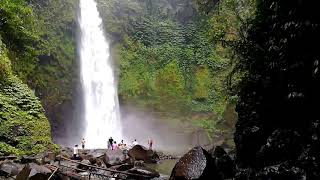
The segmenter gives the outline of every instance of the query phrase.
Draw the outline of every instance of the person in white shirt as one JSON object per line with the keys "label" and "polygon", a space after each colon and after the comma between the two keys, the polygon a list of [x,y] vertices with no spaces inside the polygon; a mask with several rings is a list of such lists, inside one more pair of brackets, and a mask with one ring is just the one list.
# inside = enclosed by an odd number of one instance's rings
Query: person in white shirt
{"label": "person in white shirt", "polygon": [[75,145],[74,149],[73,150],[73,159],[76,160],[78,159],[79,153],[78,145]]}
{"label": "person in white shirt", "polygon": [[134,145],[132,146],[138,145],[138,143],[136,139],[135,139],[132,144]]}
{"label": "person in white shirt", "polygon": [[84,137],[81,141],[82,147],[83,150],[85,147],[85,140]]}

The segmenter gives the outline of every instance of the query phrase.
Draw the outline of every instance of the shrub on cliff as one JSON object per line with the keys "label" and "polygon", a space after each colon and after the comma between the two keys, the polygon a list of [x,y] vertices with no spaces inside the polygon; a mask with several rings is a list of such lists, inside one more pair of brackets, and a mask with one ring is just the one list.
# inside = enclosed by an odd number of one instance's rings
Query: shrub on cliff
{"label": "shrub on cliff", "polygon": [[5,51],[3,45],[0,52],[0,63],[1,67],[0,76],[1,81],[0,82],[0,155],[17,154],[29,154],[42,152],[50,148],[55,148],[55,145],[52,143],[51,138],[50,126],[48,121],[44,114],[44,111],[39,100],[29,88],[11,72],[10,63]]}

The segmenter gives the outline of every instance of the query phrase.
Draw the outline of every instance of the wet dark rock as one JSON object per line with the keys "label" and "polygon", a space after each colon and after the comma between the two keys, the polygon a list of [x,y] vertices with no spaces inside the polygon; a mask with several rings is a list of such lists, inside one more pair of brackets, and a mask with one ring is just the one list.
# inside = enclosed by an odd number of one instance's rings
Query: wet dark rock
{"label": "wet dark rock", "polygon": [[123,165],[118,165],[110,167],[110,169],[116,170],[119,171],[126,171],[133,168],[135,166],[131,164],[121,164]]}
{"label": "wet dark rock", "polygon": [[236,172],[236,167],[235,163],[222,147],[218,146],[214,148],[213,156],[215,160],[215,163],[219,173],[223,178],[223,179],[230,178],[234,177],[234,176]]}
{"label": "wet dark rock", "polygon": [[127,171],[134,174],[145,175],[146,175],[152,178],[157,177],[161,176],[160,175],[159,172],[156,171],[156,170],[146,167],[135,167]]}
{"label": "wet dark rock", "polygon": [[160,158],[157,153],[151,150],[147,149],[147,148],[140,145],[136,145],[131,149],[129,150],[128,155],[132,158],[136,160],[142,160],[147,163],[155,163],[159,161],[160,159]]}
{"label": "wet dark rock", "polygon": [[262,167],[277,164],[284,161],[289,160],[293,160],[297,158],[300,154],[302,149],[301,137],[298,132],[290,130],[285,130],[277,129],[269,136],[266,143],[262,146],[260,150],[257,154],[257,165]]}
{"label": "wet dark rock", "polygon": [[33,163],[37,163],[37,158],[33,156],[29,156],[23,155],[25,156],[22,156],[20,161],[21,161],[22,164]]}
{"label": "wet dark rock", "polygon": [[178,157],[174,155],[169,155],[162,152],[157,152],[158,155],[160,160],[174,159],[178,159]]}
{"label": "wet dark rock", "polygon": [[22,166],[18,164],[8,161],[9,162],[3,162],[1,163],[0,161],[0,176],[14,176],[18,174],[22,168]]}
{"label": "wet dark rock", "polygon": [[110,160],[107,154],[104,154],[101,158],[104,164],[108,167],[112,166],[109,164],[109,162]]}
{"label": "wet dark rock", "polygon": [[95,165],[98,161],[97,158],[93,157],[90,157],[89,160],[91,165]]}
{"label": "wet dark rock", "polygon": [[73,149],[72,148],[64,147],[63,149],[62,147],[60,154],[62,157],[69,158],[69,159],[73,158]]}
{"label": "wet dark rock", "polygon": [[306,174],[304,170],[300,168],[295,166],[289,165],[287,163],[283,163],[283,164],[271,166],[266,167],[261,170],[255,175],[255,179],[270,179],[289,180],[305,180],[306,178]]}
{"label": "wet dark rock", "polygon": [[151,180],[168,180],[169,178],[169,176],[163,175],[161,173],[159,177],[152,178]]}
{"label": "wet dark rock", "polygon": [[253,179],[256,173],[254,169],[253,169],[247,168],[249,169],[238,169],[236,174],[234,178],[234,180],[249,180]]}
{"label": "wet dark rock", "polygon": [[40,166],[34,163],[29,163],[31,171],[29,175],[29,180],[47,180],[51,174],[53,172],[47,168],[43,166]]}
{"label": "wet dark rock", "polygon": [[299,167],[303,168],[306,172],[308,179],[320,179],[320,156],[319,151],[320,153],[320,147],[316,146],[310,146],[306,148],[299,157],[298,159],[299,165]]}
{"label": "wet dark rock", "polygon": [[262,145],[263,145],[264,141],[266,135],[264,130],[261,126],[261,123],[257,121],[250,122],[250,124],[247,123],[247,121],[238,121],[236,127],[236,131],[234,136],[234,140],[236,145],[236,161],[238,166],[240,167],[255,166],[256,160],[256,155],[259,150],[260,150]]}
{"label": "wet dark rock", "polygon": [[93,156],[91,157],[99,158],[104,155],[106,151],[107,151],[109,150],[99,149],[93,149],[95,150],[91,150],[87,152],[87,154]]}
{"label": "wet dark rock", "polygon": [[[82,163],[77,165],[78,170],[79,169],[87,170],[90,168],[88,166],[84,166],[87,165],[91,165],[91,162],[87,159],[85,159],[80,162]],[[82,164],[86,164],[84,165],[83,165]]]}
{"label": "wet dark rock", "polygon": [[125,157],[120,149],[117,150],[109,151],[108,151],[104,154],[103,159],[103,163],[104,161],[108,168],[109,165],[110,166],[119,165],[121,164],[126,160]]}
{"label": "wet dark rock", "polygon": [[29,165],[25,165],[25,166],[19,173],[16,177],[16,180],[27,180],[31,171],[31,169]]}
{"label": "wet dark rock", "polygon": [[48,152],[45,157],[46,158],[51,161],[55,161],[56,160],[56,156],[55,153],[51,152]]}
{"label": "wet dark rock", "polygon": [[144,161],[140,160],[142,161],[134,161],[134,166],[143,167],[145,167],[145,165]]}
{"label": "wet dark rock", "polygon": [[171,173],[170,180],[197,179],[219,179],[217,180],[222,179],[219,174],[213,158],[211,156],[207,151],[200,147],[195,147],[182,157],[175,166]]}

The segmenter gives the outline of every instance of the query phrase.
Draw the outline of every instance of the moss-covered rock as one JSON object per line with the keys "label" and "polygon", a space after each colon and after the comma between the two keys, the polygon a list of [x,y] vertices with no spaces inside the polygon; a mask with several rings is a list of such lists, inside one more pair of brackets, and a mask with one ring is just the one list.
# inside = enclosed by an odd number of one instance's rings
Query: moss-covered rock
{"label": "moss-covered rock", "polygon": [[10,61],[6,54],[6,49],[2,46],[0,49],[0,155],[17,154],[29,154],[42,152],[50,148],[55,148],[55,146],[51,140],[50,126],[48,121],[44,114],[44,110],[40,102],[31,89],[29,89],[27,85],[23,84],[21,80],[13,74],[10,65]]}

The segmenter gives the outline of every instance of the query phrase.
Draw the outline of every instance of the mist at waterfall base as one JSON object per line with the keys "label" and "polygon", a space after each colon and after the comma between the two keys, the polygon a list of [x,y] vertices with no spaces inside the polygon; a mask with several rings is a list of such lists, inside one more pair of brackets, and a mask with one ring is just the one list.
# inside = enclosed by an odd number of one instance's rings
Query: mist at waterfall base
{"label": "mist at waterfall base", "polygon": [[155,116],[146,109],[136,108],[134,104],[120,106],[121,118],[123,134],[127,140],[127,142],[131,144],[134,139],[137,139],[138,143],[147,147],[149,147],[147,143],[149,138],[152,138],[154,142],[154,149],[170,153],[171,154],[181,155],[185,153],[190,149],[198,144],[203,145],[207,145],[209,142],[207,135],[204,133],[199,134],[200,140],[197,138],[197,134],[195,134],[191,131],[186,130],[181,123],[170,123],[170,120],[166,120]]}

